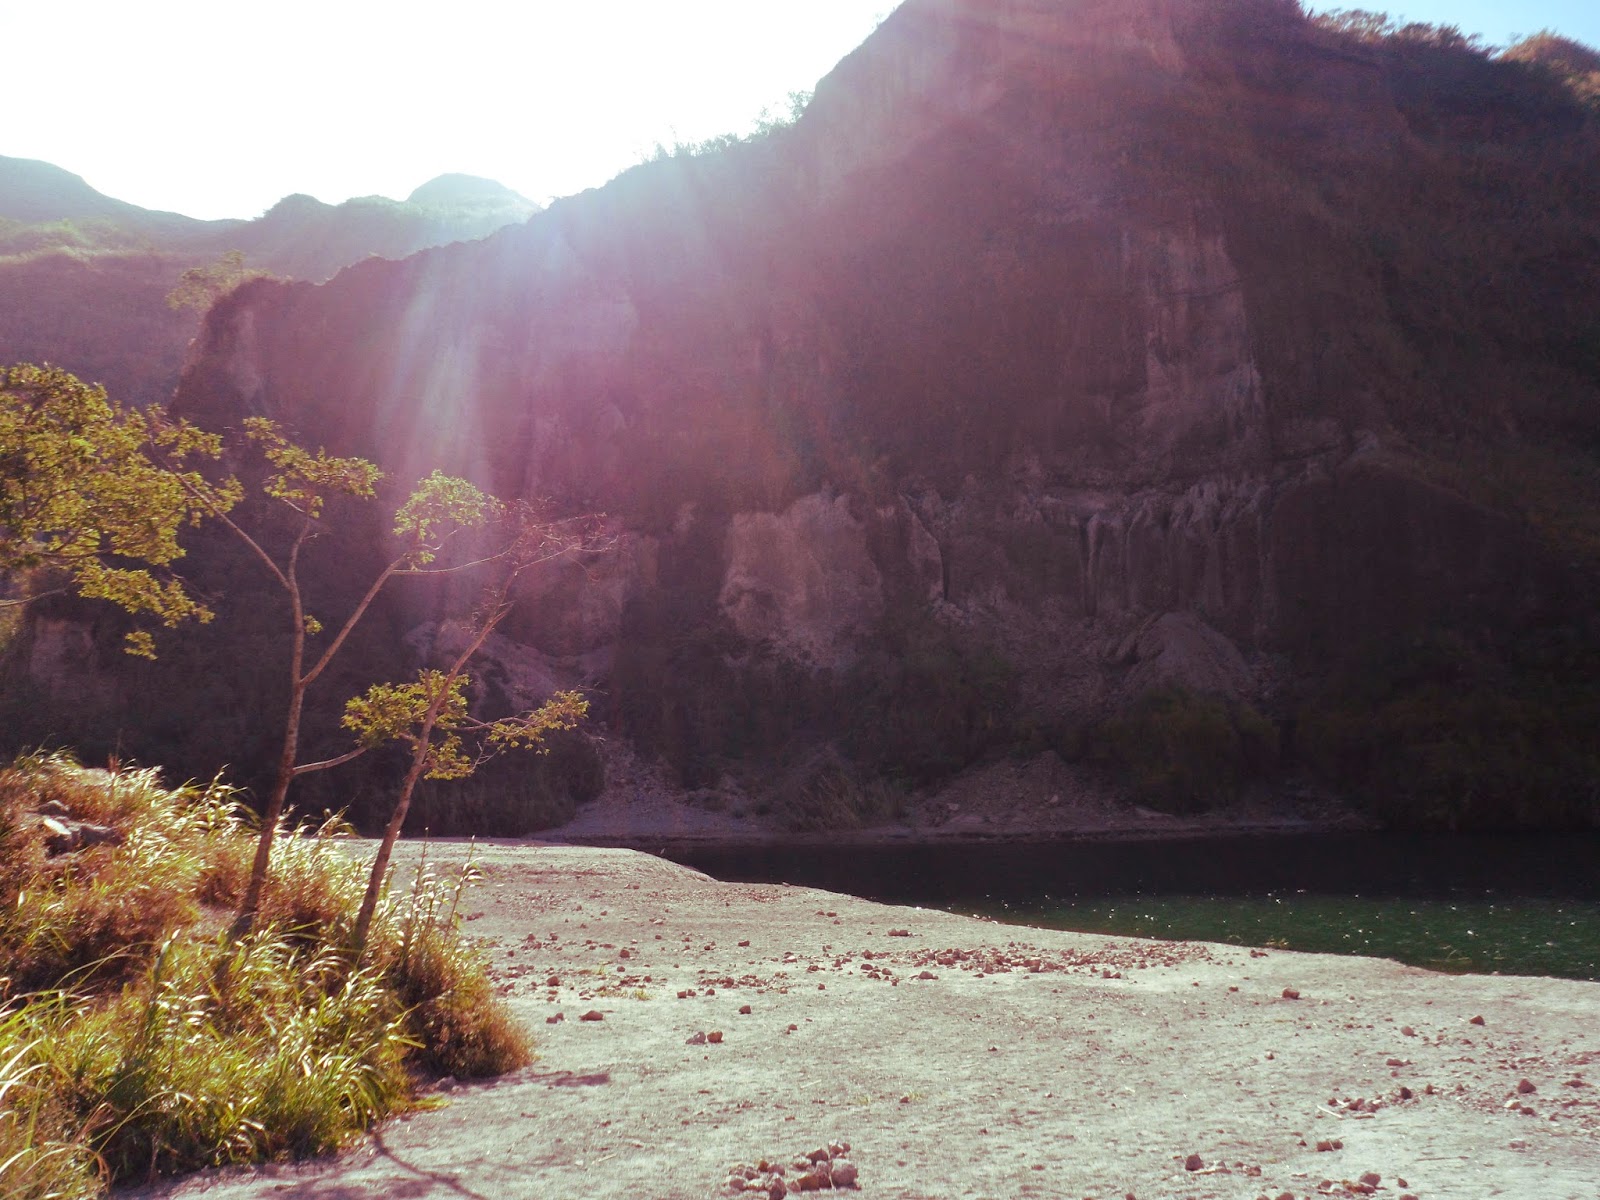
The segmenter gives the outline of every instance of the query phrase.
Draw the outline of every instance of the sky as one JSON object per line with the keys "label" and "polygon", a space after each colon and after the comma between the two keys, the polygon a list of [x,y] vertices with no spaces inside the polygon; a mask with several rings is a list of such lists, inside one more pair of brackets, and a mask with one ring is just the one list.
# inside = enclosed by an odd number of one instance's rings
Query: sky
{"label": "sky", "polygon": [[[400,198],[439,173],[460,172],[493,178],[539,202],[599,185],[664,144],[746,131],[765,108],[781,109],[790,92],[808,90],[867,35],[897,0],[454,0],[426,5],[370,0],[277,0],[267,5],[224,0],[0,0],[0,45],[6,46],[7,115],[0,124],[0,154],[46,160],[80,175],[102,192],[143,206],[207,218],[257,216],[286,194],[307,192],[328,203],[374,194]],[[1546,27],[1600,47],[1600,0],[1366,0],[1400,18],[1459,25],[1497,45]]]}

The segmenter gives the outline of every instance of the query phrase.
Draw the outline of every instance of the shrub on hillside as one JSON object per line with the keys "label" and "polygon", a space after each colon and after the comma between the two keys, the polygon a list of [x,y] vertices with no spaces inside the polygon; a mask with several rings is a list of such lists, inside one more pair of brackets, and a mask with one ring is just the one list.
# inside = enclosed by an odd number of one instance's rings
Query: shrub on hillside
{"label": "shrub on hillside", "polygon": [[889,630],[887,639],[852,670],[837,705],[842,741],[852,758],[886,776],[916,784],[931,783],[952,776],[994,750],[1009,745],[1014,738],[1015,670],[1002,656],[986,647],[971,645],[936,620],[923,617]]}
{"label": "shrub on hillside", "polygon": [[895,820],[904,813],[905,793],[891,782],[855,766],[830,747],[809,754],[780,776],[771,796],[772,809],[789,829],[802,832],[829,832],[856,829]]}
{"label": "shrub on hillside", "polygon": [[1263,777],[1277,765],[1279,746],[1276,728],[1252,706],[1175,687],[1146,694],[1118,715],[1086,734],[1087,755],[1128,775],[1141,801],[1171,814],[1201,812],[1236,798],[1245,785]]}
{"label": "shrub on hillside", "polygon": [[597,797],[605,784],[604,765],[594,740],[585,732],[560,730],[547,738],[547,753],[489,760],[469,779],[454,781],[426,781],[419,784],[406,825],[407,833],[451,836],[520,837],[564,823],[574,815],[578,806]]}
{"label": "shrub on hillside", "polygon": [[1600,751],[1593,734],[1600,725],[1600,686],[1582,665],[1594,661],[1595,638],[1575,628],[1541,636],[1494,654],[1456,634],[1436,633],[1372,651],[1346,666],[1303,711],[1298,722],[1298,749],[1311,765],[1364,800],[1378,818],[1397,827],[1448,829],[1580,828],[1600,823]]}
{"label": "shrub on hillside", "polygon": [[1500,57],[1508,61],[1532,64],[1546,71],[1564,83],[1580,101],[1600,112],[1600,51],[1546,29],[1521,40],[1506,48]]}
{"label": "shrub on hillside", "polygon": [[862,779],[876,775],[899,784],[925,784],[948,778],[1016,739],[1014,669],[998,653],[970,643],[932,617],[918,613],[887,622],[881,638],[847,670],[811,669],[749,644],[716,620],[672,631],[645,614],[626,630],[610,685],[617,699],[612,721],[626,737],[661,754],[686,788],[714,785],[732,761],[778,764],[792,758],[796,747],[832,742],[860,769]]}

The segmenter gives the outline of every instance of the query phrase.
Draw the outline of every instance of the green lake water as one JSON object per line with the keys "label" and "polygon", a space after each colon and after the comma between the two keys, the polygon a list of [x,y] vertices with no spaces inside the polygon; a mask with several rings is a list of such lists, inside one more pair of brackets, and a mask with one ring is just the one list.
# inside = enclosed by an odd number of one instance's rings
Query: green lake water
{"label": "green lake water", "polygon": [[1600,981],[1600,833],[1531,835],[1358,833],[1219,837],[1119,842],[1042,841],[951,844],[701,846],[662,853],[724,880],[801,884],[893,903],[939,908],[1013,923],[1126,936],[1205,940],[1248,946],[1378,956],[1442,971],[1545,975]]}
{"label": "green lake water", "polygon": [[1544,900],[1428,900],[1297,895],[1281,897],[1214,897],[1177,895],[1080,900],[1033,908],[1000,905],[975,914],[1024,925],[1128,936],[1215,941],[1243,946],[1386,957],[1420,967],[1450,972],[1521,974],[1600,980],[1600,903]]}

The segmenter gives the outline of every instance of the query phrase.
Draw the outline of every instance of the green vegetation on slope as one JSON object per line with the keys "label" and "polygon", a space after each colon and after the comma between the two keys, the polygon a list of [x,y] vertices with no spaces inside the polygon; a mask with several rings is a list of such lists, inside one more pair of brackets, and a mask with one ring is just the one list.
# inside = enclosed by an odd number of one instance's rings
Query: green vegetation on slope
{"label": "green vegetation on slope", "polygon": [[1441,829],[1580,829],[1600,822],[1600,683],[1592,674],[1593,648],[1600,639],[1595,629],[1569,628],[1522,633],[1497,646],[1442,632],[1356,655],[1299,714],[1296,748],[1307,763],[1360,799],[1389,827]]}
{"label": "green vegetation on slope", "polygon": [[420,870],[410,890],[391,889],[379,910],[365,961],[358,967],[348,941],[366,870],[339,846],[337,826],[286,832],[276,840],[272,874],[255,932],[234,943],[218,934],[246,881],[255,836],[226,786],[162,789],[152,771],[89,771],[62,755],[34,755],[0,770],[0,1136],[0,1194],[20,1200],[97,1195],[105,1186],[206,1166],[316,1153],[336,1148],[377,1119],[411,1105],[416,1070],[472,1077],[499,1073],[529,1062],[529,1044],[494,994],[483,962],[458,935],[456,907],[465,878],[446,883]]}
{"label": "green vegetation on slope", "polygon": [[748,647],[714,611],[704,592],[721,574],[710,568],[679,583],[677,555],[664,555],[662,593],[630,604],[611,682],[613,724],[636,743],[660,755],[685,788],[714,786],[727,771],[743,774],[791,829],[847,829],[880,822],[898,813],[906,787],[937,783],[1020,740],[1013,666],[988,646],[971,644],[935,619],[900,611],[886,621],[877,641],[848,669],[812,671],[759,647]]}
{"label": "green vegetation on slope", "polygon": [[1164,812],[1187,814],[1204,811],[1236,799],[1244,788],[1267,777],[1278,766],[1279,738],[1277,729],[1250,704],[1197,694],[1182,688],[1169,688],[1147,694],[1087,734],[1085,749],[1088,758],[1116,769],[1127,776],[1140,800]]}

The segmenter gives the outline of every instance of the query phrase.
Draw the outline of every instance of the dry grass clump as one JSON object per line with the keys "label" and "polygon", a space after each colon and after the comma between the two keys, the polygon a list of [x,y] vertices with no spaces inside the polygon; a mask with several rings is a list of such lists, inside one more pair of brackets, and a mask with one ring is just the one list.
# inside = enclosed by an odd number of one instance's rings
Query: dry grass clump
{"label": "dry grass clump", "polygon": [[531,1044],[527,1034],[497,999],[481,953],[455,935],[461,893],[478,876],[471,864],[452,881],[442,881],[432,873],[424,856],[408,891],[391,891],[376,923],[371,957],[381,964],[390,987],[406,1006],[409,1031],[416,1044],[415,1058],[425,1069],[462,1078],[491,1077],[530,1060]]}
{"label": "dry grass clump", "polygon": [[[255,934],[235,943],[222,930],[246,880],[255,833],[225,785],[163,789],[154,773],[89,771],[63,755],[33,755],[0,770],[0,1195],[21,1200],[98,1195],[107,1185],[209,1166],[325,1152],[410,1103],[416,1070],[481,1077],[530,1062],[530,1041],[497,1001],[483,961],[459,936],[456,919],[466,877],[444,882],[421,870],[407,893],[389,895],[375,925],[367,958],[358,963],[347,942],[364,883],[364,867],[339,847],[340,824],[289,832],[277,840],[270,886]],[[49,856],[40,808],[65,820],[104,826],[123,840]]]}
{"label": "dry grass clump", "polygon": [[[231,796],[225,787],[162,790],[153,771],[121,773],[84,769],[64,755],[27,755],[0,772],[0,963],[12,993],[59,987],[64,980],[79,988],[124,978],[138,969],[169,930],[195,922],[199,915],[197,896],[209,862],[220,857],[227,834],[236,824]],[[115,832],[122,845],[101,844],[51,858],[46,853],[46,830],[32,814],[53,811]]]}

